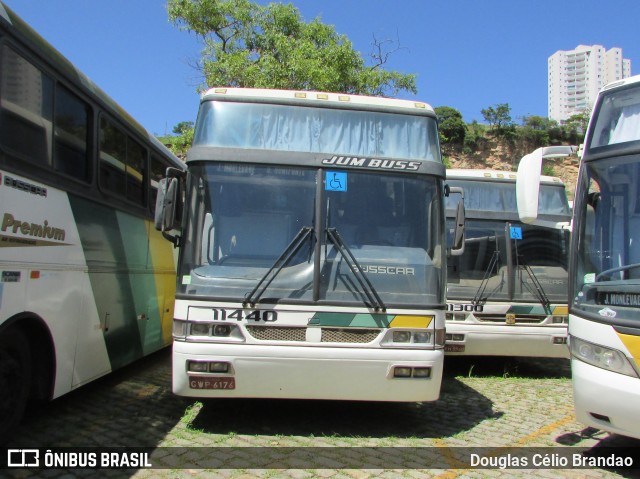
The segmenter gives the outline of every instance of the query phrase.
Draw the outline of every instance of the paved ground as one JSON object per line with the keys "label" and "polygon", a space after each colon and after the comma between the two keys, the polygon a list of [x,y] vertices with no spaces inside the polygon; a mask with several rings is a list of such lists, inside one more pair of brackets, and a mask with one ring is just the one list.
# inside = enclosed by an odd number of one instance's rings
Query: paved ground
{"label": "paved ground", "polygon": [[[259,477],[362,479],[370,477],[398,478],[457,477],[588,477],[595,478],[640,477],[633,472],[601,469],[456,469],[475,452],[487,461],[506,456],[502,447],[519,447],[514,456],[518,459],[524,450],[554,459],[554,451],[608,445],[639,448],[639,441],[590,430],[574,421],[568,360],[520,360],[447,358],[441,399],[434,403],[412,404],[255,400],[234,400],[200,401],[174,396],[170,389],[170,350],[165,350],[37,409],[32,409],[10,445],[16,448],[41,447],[151,447],[151,462],[162,469],[97,470],[99,476],[147,478],[164,477],[228,477],[241,479]],[[96,476],[96,470],[37,470],[41,477]],[[13,477],[31,477],[33,470],[0,470]]]}

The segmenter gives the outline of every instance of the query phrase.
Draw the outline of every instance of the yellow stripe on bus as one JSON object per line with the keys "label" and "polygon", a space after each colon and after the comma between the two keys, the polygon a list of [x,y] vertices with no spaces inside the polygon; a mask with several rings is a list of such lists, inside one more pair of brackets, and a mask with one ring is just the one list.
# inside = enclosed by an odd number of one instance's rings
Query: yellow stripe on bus
{"label": "yellow stripe on bus", "polygon": [[430,324],[433,319],[433,316],[418,316],[400,315],[396,315],[389,325],[392,328],[427,328]]}
{"label": "yellow stripe on bus", "polygon": [[172,332],[173,310],[176,288],[174,252],[172,244],[164,238],[160,232],[156,231],[152,222],[147,222],[147,226],[149,238],[149,250],[155,275],[156,290],[163,340],[166,345],[170,343],[172,336]]}
{"label": "yellow stripe on bus", "polygon": [[640,336],[630,335],[625,334],[617,333],[619,337],[631,355],[634,359],[637,365],[640,366]]}

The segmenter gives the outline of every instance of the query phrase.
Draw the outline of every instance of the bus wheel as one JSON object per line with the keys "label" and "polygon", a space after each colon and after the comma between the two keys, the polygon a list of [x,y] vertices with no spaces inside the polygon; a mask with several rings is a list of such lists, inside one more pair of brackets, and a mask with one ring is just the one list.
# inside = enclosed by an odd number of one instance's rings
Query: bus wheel
{"label": "bus wheel", "polygon": [[29,344],[24,334],[19,329],[13,328],[0,335],[0,444],[5,444],[15,430],[21,419],[29,397],[31,377],[31,354]]}

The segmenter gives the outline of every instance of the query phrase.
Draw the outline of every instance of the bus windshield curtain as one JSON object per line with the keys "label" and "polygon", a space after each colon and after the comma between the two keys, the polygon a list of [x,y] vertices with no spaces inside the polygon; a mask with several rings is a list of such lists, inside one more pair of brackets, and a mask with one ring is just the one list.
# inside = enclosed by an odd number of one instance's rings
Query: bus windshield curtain
{"label": "bus windshield curtain", "polygon": [[434,140],[428,137],[432,130],[424,125],[432,119],[421,116],[403,115],[322,108],[307,108],[255,103],[208,102],[202,105],[199,120],[199,127],[195,134],[194,145],[198,145],[286,151],[298,151],[365,156],[431,160],[435,161],[438,157],[433,146]]}

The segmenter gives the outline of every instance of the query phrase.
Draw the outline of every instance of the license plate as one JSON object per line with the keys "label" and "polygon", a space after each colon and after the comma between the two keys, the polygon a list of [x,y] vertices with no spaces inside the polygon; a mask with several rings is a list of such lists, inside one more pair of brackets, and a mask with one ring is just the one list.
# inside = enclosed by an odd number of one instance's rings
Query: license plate
{"label": "license plate", "polygon": [[445,344],[444,352],[464,352],[465,350],[465,345],[449,344]]}
{"label": "license plate", "polygon": [[191,389],[203,389],[224,390],[228,390],[235,389],[235,378],[231,377],[213,377],[191,376],[189,379],[189,384]]}

